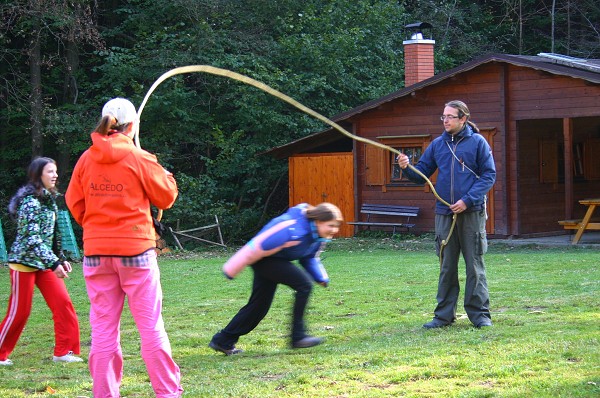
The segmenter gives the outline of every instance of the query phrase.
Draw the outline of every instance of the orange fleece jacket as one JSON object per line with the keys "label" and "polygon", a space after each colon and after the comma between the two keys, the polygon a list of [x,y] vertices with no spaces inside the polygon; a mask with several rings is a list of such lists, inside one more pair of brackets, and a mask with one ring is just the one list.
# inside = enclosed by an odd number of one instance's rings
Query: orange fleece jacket
{"label": "orange fleece jacket", "polygon": [[78,160],[65,195],[66,203],[76,222],[83,227],[84,256],[98,255],[131,256],[140,254],[156,246],[156,238],[150,211],[151,204],[160,209],[168,209],[173,205],[178,195],[177,187],[174,177],[159,164],[155,156],[135,146],[132,139],[121,133],[115,133],[105,137],[95,132],[91,134],[93,144]]}

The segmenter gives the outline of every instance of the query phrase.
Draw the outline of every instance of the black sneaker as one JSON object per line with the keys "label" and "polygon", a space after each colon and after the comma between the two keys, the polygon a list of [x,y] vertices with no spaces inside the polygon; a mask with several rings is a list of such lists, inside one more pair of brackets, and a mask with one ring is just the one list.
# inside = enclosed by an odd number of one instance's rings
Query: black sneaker
{"label": "black sneaker", "polygon": [[292,348],[307,348],[315,346],[320,344],[324,341],[323,340],[322,338],[310,336],[307,336],[303,338],[292,342]]}
{"label": "black sneaker", "polygon": [[225,349],[225,348],[212,341],[209,343],[209,347],[215,350],[223,353],[228,356],[239,354],[243,352],[243,350],[233,347],[229,349]]}
{"label": "black sneaker", "polygon": [[435,318],[433,320],[423,325],[423,328],[427,329],[431,329],[445,327],[449,326],[452,323],[448,323]]}
{"label": "black sneaker", "polygon": [[491,327],[492,325],[492,324],[491,320],[487,319],[484,319],[476,324],[475,327],[478,328],[487,327]]}

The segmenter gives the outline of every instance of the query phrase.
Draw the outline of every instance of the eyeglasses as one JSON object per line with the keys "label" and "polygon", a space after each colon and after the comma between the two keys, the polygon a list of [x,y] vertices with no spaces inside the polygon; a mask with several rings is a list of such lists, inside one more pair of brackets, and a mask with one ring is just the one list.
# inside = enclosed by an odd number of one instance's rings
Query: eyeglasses
{"label": "eyeglasses", "polygon": [[447,119],[449,120],[452,120],[460,118],[459,116],[449,115],[441,115],[439,119],[443,121]]}

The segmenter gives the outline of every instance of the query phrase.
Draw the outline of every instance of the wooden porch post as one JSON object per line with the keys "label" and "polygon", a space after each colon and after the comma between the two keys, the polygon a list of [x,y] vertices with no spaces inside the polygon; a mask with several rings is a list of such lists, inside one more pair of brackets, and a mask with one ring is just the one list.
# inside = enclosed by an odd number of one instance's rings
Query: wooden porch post
{"label": "wooden porch post", "polygon": [[571,219],[573,216],[574,189],[573,182],[573,154],[572,150],[573,146],[573,122],[571,118],[563,118],[564,155],[564,171],[565,193],[565,219]]}

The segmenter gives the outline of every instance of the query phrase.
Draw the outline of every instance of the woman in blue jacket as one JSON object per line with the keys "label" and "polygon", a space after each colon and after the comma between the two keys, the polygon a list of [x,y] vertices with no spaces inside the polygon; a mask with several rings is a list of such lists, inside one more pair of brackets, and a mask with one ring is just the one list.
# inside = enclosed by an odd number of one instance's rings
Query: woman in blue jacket
{"label": "woman in blue jacket", "polygon": [[[252,331],[268,313],[278,284],[285,284],[296,291],[295,301],[293,309],[291,342],[292,348],[307,348],[320,344],[323,339],[306,334],[304,314],[312,288],[312,280],[324,286],[328,284],[329,278],[319,259],[319,255],[326,242],[330,241],[339,230],[343,218],[339,209],[331,203],[322,203],[314,207],[307,204],[301,204],[291,208],[284,214],[270,221],[258,234],[227,261],[223,268],[224,275],[231,279],[244,269],[247,265],[251,265],[254,272],[254,278],[252,292],[248,302],[234,317],[225,328],[213,336],[208,346],[227,355],[237,354],[243,351],[234,347],[240,337]],[[293,264],[292,260],[298,260],[306,272]]]}

